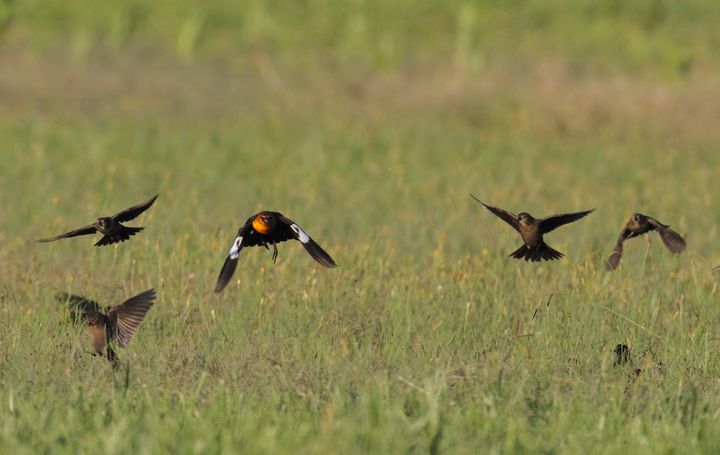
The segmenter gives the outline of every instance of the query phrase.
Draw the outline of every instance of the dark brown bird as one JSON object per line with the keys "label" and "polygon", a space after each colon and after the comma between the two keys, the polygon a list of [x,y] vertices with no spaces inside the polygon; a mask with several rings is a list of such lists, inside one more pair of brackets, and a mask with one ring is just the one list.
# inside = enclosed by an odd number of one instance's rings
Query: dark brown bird
{"label": "dark brown bird", "polygon": [[614,364],[615,367],[626,365],[630,362],[630,354],[629,347],[624,344],[617,344],[613,352],[615,353],[616,357]]}
{"label": "dark brown bird", "polygon": [[245,247],[263,246],[269,249],[267,245],[274,245],[273,262],[275,262],[278,254],[277,244],[292,239],[299,240],[308,253],[319,263],[325,267],[330,268],[336,267],[335,263],[329,255],[295,223],[278,212],[263,211],[247,219],[246,223],[240,228],[226,260],[222,268],[216,284],[215,293],[220,293],[226,286],[234,274],[236,268],[240,250]]}
{"label": "dark brown bird", "polygon": [[91,342],[98,355],[106,355],[107,359],[115,366],[119,365],[114,349],[115,346],[122,348],[126,347],[139,326],[142,322],[156,297],[156,292],[152,289],[135,296],[119,305],[105,309],[107,313],[102,312],[98,303],[80,296],[72,295],[63,293],[58,295],[59,300],[68,302],[71,318],[82,314],[89,327]]}
{"label": "dark brown bird", "polygon": [[543,239],[543,235],[563,225],[571,223],[580,219],[593,212],[594,209],[587,211],[567,214],[553,215],[540,219],[536,219],[526,212],[516,215],[485,203],[476,198],[471,194],[470,196],[519,232],[523,241],[524,245],[508,256],[512,258],[530,260],[534,262],[539,262],[543,259],[547,261],[562,258],[564,255],[548,246]]}
{"label": "dark brown bird", "polygon": [[657,231],[666,247],[673,253],[680,253],[686,249],[686,242],[682,237],[667,226],[652,218],[636,212],[622,230],[615,246],[607,262],[606,269],[609,271],[615,270],[621,261],[624,241],[630,238],[636,237],[653,230]]}
{"label": "dark brown bird", "polygon": [[[626,366],[631,366],[633,375],[629,378],[632,381],[641,374],[643,373],[643,369],[635,367],[633,360],[631,356],[629,347],[625,344],[618,344],[613,351],[615,355],[614,367],[618,368]],[[664,367],[662,362],[652,362],[658,372],[662,372]]]}
{"label": "dark brown bird", "polygon": [[123,242],[144,229],[144,227],[126,227],[120,223],[133,220],[150,207],[155,201],[159,195],[155,195],[152,199],[118,213],[110,217],[99,217],[97,222],[58,236],[39,240],[37,242],[50,242],[65,238],[94,234],[99,232],[105,235],[94,246],[100,246]]}

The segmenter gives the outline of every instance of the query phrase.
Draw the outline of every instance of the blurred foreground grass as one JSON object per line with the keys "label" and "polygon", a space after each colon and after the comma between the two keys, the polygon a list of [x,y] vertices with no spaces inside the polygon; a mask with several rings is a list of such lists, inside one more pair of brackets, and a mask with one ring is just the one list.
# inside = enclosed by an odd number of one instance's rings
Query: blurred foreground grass
{"label": "blurred foreground grass", "polygon": [[[717,292],[718,234],[720,87],[715,74],[718,21],[709,2],[611,2],[607,8],[561,1],[477,3],[356,3],[346,11],[333,3],[170,4],[116,3],[100,6],[38,2],[3,4],[14,12],[0,47],[0,431],[0,451],[8,453],[487,453],[712,453],[718,451],[718,337]],[[160,298],[128,348],[119,352],[125,366],[119,374],[91,354],[86,332],[67,323],[52,295],[65,290],[113,305],[152,286]],[[340,268],[323,270],[295,242],[282,244],[277,266],[266,249],[245,249],[235,279],[219,297],[211,291],[239,224],[260,209],[278,210],[297,222],[333,256]],[[509,210],[538,216],[597,207],[592,216],[547,235],[548,243],[568,258],[538,266],[505,258],[520,244],[517,234],[468,197],[469,193]],[[131,225],[147,226],[144,232],[118,247],[92,248],[93,238],[77,238],[39,246],[33,240],[75,228],[160,192],[159,203]],[[655,217],[687,236],[689,249],[678,257],[666,251],[657,236],[628,241],[621,269],[608,275],[602,265],[624,223],[635,210]],[[614,369],[612,350],[619,343],[629,344],[634,364]]]}

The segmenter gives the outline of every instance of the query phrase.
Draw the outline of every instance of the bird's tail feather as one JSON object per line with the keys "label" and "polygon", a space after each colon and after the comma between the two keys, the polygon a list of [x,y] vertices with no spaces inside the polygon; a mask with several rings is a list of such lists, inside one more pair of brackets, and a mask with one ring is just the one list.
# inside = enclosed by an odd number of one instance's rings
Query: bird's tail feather
{"label": "bird's tail feather", "polygon": [[540,262],[543,260],[550,261],[564,257],[564,255],[546,244],[543,242],[535,248],[531,248],[524,244],[509,256],[516,259],[525,259],[525,261]]}
{"label": "bird's tail feather", "polygon": [[107,235],[104,236],[94,245],[97,246],[112,245],[111,244],[123,242],[144,229],[144,227],[129,227],[123,226],[121,230],[116,233],[117,234],[111,236]]}

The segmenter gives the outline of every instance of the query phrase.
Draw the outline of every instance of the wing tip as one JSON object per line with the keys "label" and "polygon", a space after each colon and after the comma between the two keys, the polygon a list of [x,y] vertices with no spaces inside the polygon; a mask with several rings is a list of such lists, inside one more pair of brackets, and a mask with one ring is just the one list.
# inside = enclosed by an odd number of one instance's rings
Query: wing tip
{"label": "wing tip", "polygon": [[622,254],[619,252],[615,251],[611,253],[611,254],[606,261],[606,271],[610,272],[616,270],[620,263],[622,258]]}
{"label": "wing tip", "polygon": [[228,285],[234,274],[238,261],[236,256],[234,259],[230,256],[228,256],[222,268],[218,277],[214,291],[215,294],[218,294],[223,291],[226,286]]}
{"label": "wing tip", "polygon": [[315,261],[327,268],[333,268],[337,267],[337,265],[329,254],[313,240],[309,238],[307,243],[302,243],[306,250],[311,256]]}
{"label": "wing tip", "polygon": [[153,197],[147,201],[147,209],[149,209],[154,203],[158,198],[160,194],[160,192]]}
{"label": "wing tip", "polygon": [[149,289],[137,295],[140,296],[146,296],[150,298],[150,301],[154,301],[157,297],[157,294],[154,288]]}

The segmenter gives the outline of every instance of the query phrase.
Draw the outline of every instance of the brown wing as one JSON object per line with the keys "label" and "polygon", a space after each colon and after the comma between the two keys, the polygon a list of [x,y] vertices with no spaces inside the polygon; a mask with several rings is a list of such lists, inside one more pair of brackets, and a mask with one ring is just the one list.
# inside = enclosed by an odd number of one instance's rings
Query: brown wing
{"label": "brown wing", "polygon": [[121,222],[126,222],[134,219],[149,208],[150,208],[157,198],[158,198],[159,194],[149,200],[138,205],[132,207],[120,212],[112,217],[115,220]]}
{"label": "brown wing", "polygon": [[584,217],[593,212],[595,209],[591,210],[567,214],[552,215],[541,219],[539,223],[540,230],[544,234],[550,232],[559,227],[576,221]]}
{"label": "brown wing", "polygon": [[151,289],[135,296],[119,305],[110,309],[108,316],[112,330],[112,337],[120,348],[127,346],[138,327],[142,323],[156,296],[154,289]]}
{"label": "brown wing", "polygon": [[687,246],[685,240],[677,233],[670,229],[670,227],[663,224],[651,217],[647,217],[649,222],[659,234],[666,247],[673,253],[679,253],[685,250],[686,246]]}
{"label": "brown wing", "polygon": [[484,206],[490,211],[497,216],[510,225],[519,232],[519,224],[516,215],[512,214],[512,213],[490,205],[483,202],[476,198],[471,194],[469,195]]}
{"label": "brown wing", "polygon": [[330,256],[311,238],[295,223],[291,220],[277,213],[280,222],[273,233],[279,231],[277,235],[281,236],[282,240],[295,239],[299,241],[310,255],[319,263],[325,267],[330,268],[336,267],[336,264]]}
{"label": "brown wing", "polygon": [[625,226],[621,232],[619,237],[613,250],[607,261],[606,268],[607,271],[611,271],[615,270],[620,263],[623,251],[623,245],[625,240],[632,236],[632,233],[628,227],[629,223],[625,225]]}
{"label": "brown wing", "polygon": [[97,233],[96,224],[91,224],[75,230],[49,238],[41,239],[36,242],[43,243],[55,241],[60,239],[92,234]]}
{"label": "brown wing", "polygon": [[75,323],[81,322],[84,312],[97,312],[100,310],[100,306],[98,302],[87,299],[81,296],[73,295],[62,292],[56,295],[56,299],[67,304],[68,306],[70,318]]}

